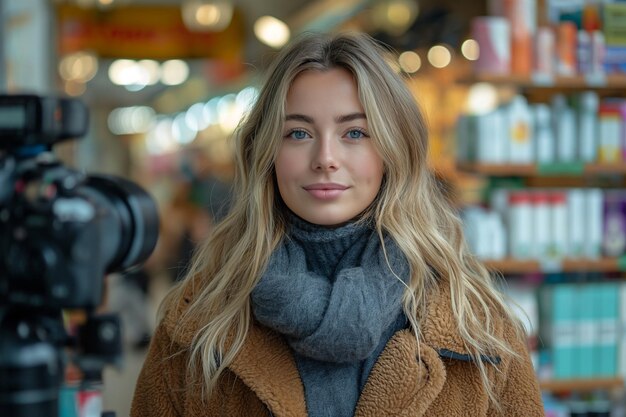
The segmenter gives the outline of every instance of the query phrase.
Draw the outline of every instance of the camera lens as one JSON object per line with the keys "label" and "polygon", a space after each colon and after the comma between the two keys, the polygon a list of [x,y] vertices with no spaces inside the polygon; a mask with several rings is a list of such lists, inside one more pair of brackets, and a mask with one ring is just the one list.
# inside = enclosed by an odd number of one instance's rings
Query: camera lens
{"label": "camera lens", "polygon": [[99,195],[99,199],[108,209],[110,217],[109,224],[115,229],[103,231],[103,245],[108,251],[107,272],[124,270],[145,261],[152,252],[157,242],[159,226],[158,210],[154,201],[150,195],[140,187],[126,179],[105,175],[88,176],[85,188],[94,191]]}

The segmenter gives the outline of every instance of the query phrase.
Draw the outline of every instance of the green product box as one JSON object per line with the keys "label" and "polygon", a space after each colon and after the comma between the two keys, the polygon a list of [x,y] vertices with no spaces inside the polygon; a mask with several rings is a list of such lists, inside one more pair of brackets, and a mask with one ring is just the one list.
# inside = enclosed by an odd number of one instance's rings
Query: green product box
{"label": "green product box", "polygon": [[603,5],[603,29],[606,45],[613,46],[626,46],[626,3],[611,3]]}

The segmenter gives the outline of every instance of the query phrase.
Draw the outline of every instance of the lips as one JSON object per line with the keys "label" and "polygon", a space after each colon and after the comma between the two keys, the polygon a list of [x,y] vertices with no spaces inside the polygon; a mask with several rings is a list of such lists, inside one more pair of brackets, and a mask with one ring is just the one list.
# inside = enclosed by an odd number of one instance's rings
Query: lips
{"label": "lips", "polygon": [[347,186],[339,184],[333,183],[319,183],[317,184],[313,184],[303,187],[304,189],[308,191],[315,190],[344,190],[348,188]]}
{"label": "lips", "polygon": [[320,183],[316,184],[313,184],[303,187],[308,193],[316,199],[321,200],[332,200],[340,197],[343,192],[350,187],[344,185],[333,183]]}

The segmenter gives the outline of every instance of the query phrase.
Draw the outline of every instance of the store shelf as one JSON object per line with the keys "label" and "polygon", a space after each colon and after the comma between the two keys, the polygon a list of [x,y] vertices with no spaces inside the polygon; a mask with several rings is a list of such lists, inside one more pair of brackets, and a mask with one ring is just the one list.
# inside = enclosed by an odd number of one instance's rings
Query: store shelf
{"label": "store shelf", "polygon": [[548,176],[576,176],[587,175],[626,175],[626,163],[617,163],[611,164],[595,163],[591,164],[575,163],[535,164],[496,164],[474,163],[458,163],[457,168],[462,171],[491,176],[520,176],[525,177]]}
{"label": "store shelf", "polygon": [[621,271],[626,268],[626,260],[623,256],[622,258],[579,259],[565,259],[558,261],[516,260],[518,259],[490,260],[483,261],[484,265],[490,270],[504,274],[527,273],[554,272],[610,272]]}
{"label": "store shelf", "polygon": [[603,389],[607,390],[614,389],[622,389],[624,386],[624,382],[622,378],[596,378],[592,379],[582,379],[560,380],[550,380],[540,381],[541,390],[555,393],[580,392],[588,392]]}
{"label": "store shelf", "polygon": [[584,172],[586,174],[604,174],[608,173],[619,174],[626,174],[626,163],[616,163],[614,164],[586,164]]}
{"label": "store shelf", "polygon": [[470,83],[485,82],[502,85],[513,85],[520,88],[531,89],[551,88],[558,89],[579,89],[592,88],[596,89],[601,88],[613,89],[626,88],[626,74],[613,74],[602,77],[597,77],[573,76],[569,77],[561,76],[540,80],[529,77],[515,76],[506,76],[474,75],[458,80],[463,83]]}

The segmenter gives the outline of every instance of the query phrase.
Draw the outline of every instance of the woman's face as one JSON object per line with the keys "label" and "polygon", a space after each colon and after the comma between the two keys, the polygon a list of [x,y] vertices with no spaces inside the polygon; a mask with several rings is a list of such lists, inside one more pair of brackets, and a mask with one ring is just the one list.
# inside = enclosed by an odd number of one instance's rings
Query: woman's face
{"label": "woman's face", "polygon": [[344,69],[336,68],[327,71],[307,70],[296,77],[289,90],[286,103],[286,117],[283,133],[283,139],[275,165],[278,188],[283,201],[298,216],[311,223],[327,226],[340,225],[356,217],[372,203],[380,188],[383,176],[383,163],[369,135],[368,125],[363,108],[358,97],[357,86],[350,72]]}

